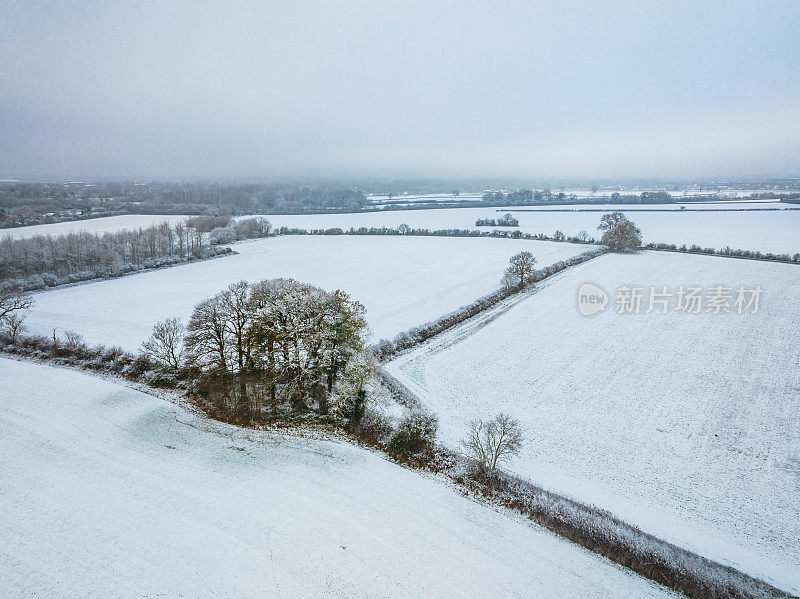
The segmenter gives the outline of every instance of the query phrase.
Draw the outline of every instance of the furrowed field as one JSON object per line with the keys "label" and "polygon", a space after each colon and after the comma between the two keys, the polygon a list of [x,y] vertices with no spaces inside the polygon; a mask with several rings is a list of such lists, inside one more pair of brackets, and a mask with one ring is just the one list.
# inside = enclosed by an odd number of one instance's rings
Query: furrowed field
{"label": "furrowed field", "polygon": [[[609,254],[572,267],[537,284],[536,289],[512,297],[385,365],[439,420],[438,441],[457,451],[470,421],[505,412],[523,423],[525,440],[521,454],[506,469],[545,488],[602,508],[650,533],[795,592],[800,588],[800,527],[796,515],[800,509],[800,434],[795,424],[800,417],[800,344],[795,333],[800,325],[800,269],[795,265],[674,253],[645,251],[632,255]],[[283,235],[233,244],[234,255],[38,293],[25,321],[30,332],[49,336],[75,331],[88,341],[136,351],[156,322],[176,315],[186,322],[195,304],[235,282],[287,276],[331,290],[343,289],[365,305],[373,343],[434,320],[496,290],[511,255],[530,250],[541,268],[591,249],[591,245],[505,239],[385,235]],[[793,228],[800,211],[748,212],[638,212],[628,214],[646,230],[646,241],[695,242],[701,245],[791,252],[800,249]],[[674,311],[674,297],[666,313],[616,314],[614,293],[622,285],[676,289],[680,286],[763,288],[757,313],[685,314]],[[306,228],[397,226],[474,229],[475,218],[497,218],[491,209],[455,209],[356,214],[269,217],[274,225]],[[118,388],[74,402],[71,427],[86,413],[112,421],[114,443],[128,444],[133,433],[113,402],[138,406],[132,418],[159,427],[144,433],[165,447],[179,447],[161,409],[148,411]],[[288,459],[308,446],[294,439],[275,446],[293,448],[278,455],[262,451],[264,443],[241,431],[230,449],[281,463],[274,475],[302,481],[321,478],[335,490],[339,482],[319,474],[320,465]],[[523,232],[552,234],[557,228],[572,236],[582,229],[595,236],[601,212],[515,212]],[[578,314],[577,289],[584,283],[597,284],[611,294],[609,309],[590,318]],[[614,595],[629,593],[625,584],[588,566],[579,583],[569,582],[576,596],[591,595],[591,585],[616,585]],[[373,579],[350,584],[335,573],[312,588],[333,588],[339,594],[371,594]],[[309,450],[339,464],[355,459],[334,443]],[[8,465],[2,481],[8,489],[36,485]],[[536,593],[512,576],[500,586],[505,596]],[[525,555],[513,553],[499,560],[504,572],[528,567]],[[307,590],[289,565],[275,562],[275,573]],[[508,544],[497,541],[490,550],[499,556],[511,545],[542,546],[540,541],[515,540]],[[221,592],[242,592],[210,571],[207,581]],[[20,380],[35,379],[3,360],[0,369]],[[352,448],[367,478],[383,476],[379,468],[365,467],[361,451]],[[445,569],[472,565],[477,558],[469,555],[440,565]],[[248,556],[230,555],[231,566],[251,567]],[[43,401],[30,381],[20,397]],[[386,569],[387,554],[379,552],[370,568]],[[551,571],[536,584],[576,574]],[[54,423],[43,419],[30,434],[40,435]],[[19,405],[4,417],[9,423],[28,408]],[[32,588],[53,588],[47,580],[33,576]],[[409,408],[383,405],[393,419]],[[66,385],[68,380],[49,373],[41,380]],[[400,595],[422,583],[412,581],[394,590]],[[69,589],[81,589],[68,564]],[[324,537],[324,547],[352,547]],[[230,459],[224,447],[209,460]],[[79,527],[81,518],[69,512],[63,516]],[[638,596],[653,589],[637,586],[629,594]],[[308,550],[309,559],[325,560],[317,550]],[[379,500],[358,494],[358,505]],[[439,564],[426,553],[413,559]],[[291,527],[277,527],[285,534],[302,534]],[[175,543],[193,544],[195,539],[181,536]],[[408,512],[408,521],[420,522],[419,514]],[[105,464],[102,476],[118,476]],[[371,504],[363,509],[378,515],[380,509]],[[391,488],[384,497],[403,496]],[[511,540],[525,533],[506,531]],[[29,471],[45,467],[31,462]],[[452,534],[462,538],[455,522]],[[202,481],[189,482],[197,491]]]}
{"label": "furrowed field", "polygon": [[660,587],[519,518],[487,508],[430,479],[396,465],[367,450],[341,441],[295,438],[242,429],[215,422],[168,402],[83,373],[0,359],[0,452],[16,457],[0,463],[0,523],[4,537],[0,549],[0,581],[17,596],[272,596],[276,597],[485,596],[487,589],[508,597],[548,596],[595,597],[599,593],[629,598],[673,596]]}
{"label": "furrowed field", "polygon": [[[717,248],[726,246],[736,249],[792,254],[800,251],[800,210],[790,210],[798,206],[776,202],[724,203],[688,205],[688,209],[713,208],[737,208],[741,211],[719,212],[680,211],[680,204],[645,206],[575,206],[511,208],[513,216],[519,220],[519,227],[503,229],[509,231],[518,229],[524,233],[553,235],[557,229],[569,236],[577,236],[582,230],[599,239],[600,235],[597,229],[603,211],[621,210],[643,230],[644,243],[659,242]],[[372,213],[313,215],[270,215],[266,216],[274,225],[304,228],[396,227],[404,222],[414,228],[443,229],[476,229],[476,219],[495,219],[501,216],[507,209],[485,208],[464,208],[462,209],[401,210]],[[481,230],[490,231],[497,227],[480,227]],[[774,208],[768,211],[755,210],[755,208]]]}
{"label": "furrowed field", "polygon": [[175,315],[187,320],[195,304],[232,283],[243,279],[253,282],[266,278],[289,277],[330,289],[343,289],[366,306],[368,320],[376,339],[392,336],[404,330],[436,318],[495,290],[510,255],[524,250],[531,251],[542,267],[585,251],[587,245],[498,239],[429,238],[326,236],[285,236],[235,245],[238,255],[38,294],[28,320],[31,331],[47,335],[56,327],[61,334],[68,329],[78,332],[91,342],[118,345],[134,351],[148,337],[155,322]]}
{"label": "furrowed field", "polygon": [[[477,319],[397,359],[388,367],[440,417],[442,439],[456,447],[470,420],[505,412],[522,421],[527,439],[523,453],[509,468],[543,486],[603,507],[650,532],[797,590],[800,586],[800,492],[800,432],[796,425],[800,416],[800,342],[796,333],[800,325],[800,270],[797,266],[720,258],[647,252],[636,255],[607,255],[571,269],[541,286],[540,290],[495,319]],[[656,310],[648,314],[616,314],[613,294],[619,286],[727,286],[741,285],[764,288],[757,313],[693,314]],[[613,295],[608,311],[592,317],[580,316],[576,306],[578,288],[585,282],[596,283]]]}

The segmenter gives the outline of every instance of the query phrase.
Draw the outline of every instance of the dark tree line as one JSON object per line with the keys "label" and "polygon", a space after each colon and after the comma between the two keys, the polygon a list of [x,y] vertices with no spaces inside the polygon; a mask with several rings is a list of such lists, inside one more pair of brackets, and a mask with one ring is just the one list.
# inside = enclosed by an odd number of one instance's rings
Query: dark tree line
{"label": "dark tree line", "polygon": [[608,196],[598,196],[590,198],[578,198],[573,194],[568,195],[563,192],[554,193],[548,189],[538,190],[523,189],[515,191],[510,191],[505,193],[501,191],[485,193],[482,198],[484,204],[496,206],[511,206],[545,204],[565,204],[570,203],[593,204],[655,204],[676,203],[675,199],[670,193],[661,191],[648,191],[638,194],[622,194],[615,192]]}
{"label": "dark tree line", "polygon": [[26,182],[0,183],[0,228],[41,224],[123,214],[157,214],[240,215],[266,213],[287,214],[360,211],[368,203],[364,194],[355,187],[337,184],[252,183],[160,182],[106,182],[91,183],[32,183]]}

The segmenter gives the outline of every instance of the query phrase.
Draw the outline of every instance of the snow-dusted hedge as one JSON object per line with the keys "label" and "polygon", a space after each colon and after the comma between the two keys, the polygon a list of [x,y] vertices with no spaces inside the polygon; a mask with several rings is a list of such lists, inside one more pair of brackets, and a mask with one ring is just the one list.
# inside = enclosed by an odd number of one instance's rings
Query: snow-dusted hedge
{"label": "snow-dusted hedge", "polygon": [[[489,475],[482,473],[475,461],[441,446],[437,446],[421,457],[421,466],[444,475],[468,491],[501,504],[520,513],[548,529],[649,578],[692,597],[703,598],[780,598],[792,596],[765,582],[651,535],[603,510],[541,488],[523,479],[501,471]],[[379,376],[382,383],[396,401],[416,412],[422,412],[421,403],[413,392],[388,373],[381,371]]]}
{"label": "snow-dusted hedge", "polygon": [[7,332],[1,332],[0,337],[0,352],[40,360],[62,365],[72,366],[96,372],[118,376],[154,387],[173,388],[180,386],[178,379],[173,375],[166,373],[158,366],[141,355],[135,355],[117,347],[107,347],[103,345],[88,346],[80,336],[72,332],[67,332],[64,338],[56,338],[37,335],[17,335],[14,340]]}
{"label": "snow-dusted hedge", "polygon": [[418,410],[422,409],[421,404],[416,396],[408,390],[406,386],[404,385],[392,375],[387,372],[383,369],[379,368],[376,373],[379,381],[390,393],[397,402],[409,409],[414,410]]}
{"label": "snow-dusted hedge", "polygon": [[477,494],[487,497],[523,514],[532,520],[596,553],[603,555],[649,578],[692,597],[703,598],[774,598],[792,596],[765,582],[750,576],[734,568],[714,561],[651,535],[603,510],[548,491],[520,478],[501,472],[488,476],[480,474],[476,466],[467,458],[446,452],[449,459],[438,461],[451,466],[445,468],[445,474]]}
{"label": "snow-dusted hedge", "polygon": [[225,226],[212,229],[209,234],[209,243],[213,245],[218,245],[232,243],[240,240],[262,238],[267,237],[271,234],[272,224],[267,220],[260,217],[254,217],[231,222]]}
{"label": "snow-dusted hedge", "polygon": [[800,264],[800,253],[796,253],[792,255],[787,253],[781,254],[776,254],[769,252],[764,253],[757,251],[734,249],[727,246],[720,249],[708,248],[702,248],[696,244],[691,246],[660,243],[650,243],[642,247],[653,250],[720,256],[737,258],[789,263]]}
{"label": "snow-dusted hedge", "polygon": [[282,226],[274,229],[274,235],[374,235],[407,236],[463,237],[475,238],[480,237],[518,239],[549,241],[560,241],[578,244],[596,244],[597,242],[594,238],[568,237],[557,231],[553,236],[538,234],[525,233],[519,230],[509,231],[498,230],[488,231],[482,231],[474,229],[441,229],[411,228],[407,225],[401,225],[397,227],[363,227],[344,229],[340,227],[334,227],[323,229],[306,229]]}
{"label": "snow-dusted hedge", "polygon": [[514,294],[528,288],[532,285],[569,267],[592,259],[607,251],[606,247],[598,247],[541,269],[535,270],[528,280],[525,288],[521,290],[517,287],[501,288],[492,293],[482,297],[470,304],[443,316],[436,320],[400,333],[391,340],[382,340],[373,346],[373,352],[380,361],[385,362],[392,358],[399,353],[422,343],[434,336],[460,324],[483,311],[488,309]]}
{"label": "snow-dusted hedge", "polygon": [[66,274],[58,275],[48,272],[15,278],[11,278],[0,281],[0,288],[5,288],[23,291],[37,291],[60,286],[102,279],[115,278],[138,272],[164,268],[201,260],[209,259],[234,253],[232,249],[227,247],[205,247],[200,256],[191,255],[184,258],[176,256],[166,257],[144,260],[139,264],[129,263],[116,263],[113,269],[102,269],[80,270]]}

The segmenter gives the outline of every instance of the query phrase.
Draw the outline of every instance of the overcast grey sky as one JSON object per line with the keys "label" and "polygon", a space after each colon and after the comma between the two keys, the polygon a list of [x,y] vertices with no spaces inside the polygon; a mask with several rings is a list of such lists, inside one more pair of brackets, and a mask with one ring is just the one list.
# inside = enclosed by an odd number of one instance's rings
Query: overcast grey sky
{"label": "overcast grey sky", "polygon": [[188,2],[0,2],[0,177],[20,175],[181,177],[264,176],[419,177],[708,177],[800,176],[800,1],[748,2],[536,2],[413,0],[386,1]]}

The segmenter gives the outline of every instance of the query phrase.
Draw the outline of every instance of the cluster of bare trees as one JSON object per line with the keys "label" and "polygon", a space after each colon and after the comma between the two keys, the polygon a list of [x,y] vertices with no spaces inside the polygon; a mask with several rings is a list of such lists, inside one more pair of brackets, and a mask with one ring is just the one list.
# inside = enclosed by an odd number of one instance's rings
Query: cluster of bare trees
{"label": "cluster of bare trees", "polygon": [[271,413],[283,408],[299,411],[312,409],[324,414],[359,395],[372,372],[372,364],[365,351],[366,325],[363,306],[341,291],[330,292],[290,279],[270,279],[254,284],[238,282],[196,306],[185,330],[175,318],[157,324],[142,349],[147,357],[174,371],[189,370],[198,382],[198,391],[223,411],[244,415]]}
{"label": "cluster of bare trees", "polygon": [[33,299],[28,295],[16,291],[0,289],[0,330],[4,330],[9,336],[12,342],[15,342],[18,336],[25,330],[24,319],[24,312],[30,308],[33,304]]}
{"label": "cluster of bare trees", "polygon": [[206,252],[202,232],[181,223],[172,226],[167,222],[145,228],[100,234],[85,232],[77,232],[55,237],[49,236],[35,236],[30,238],[14,239],[9,236],[0,239],[0,282],[16,281],[16,286],[25,289],[33,289],[97,277],[119,276],[123,273],[204,256]]}

